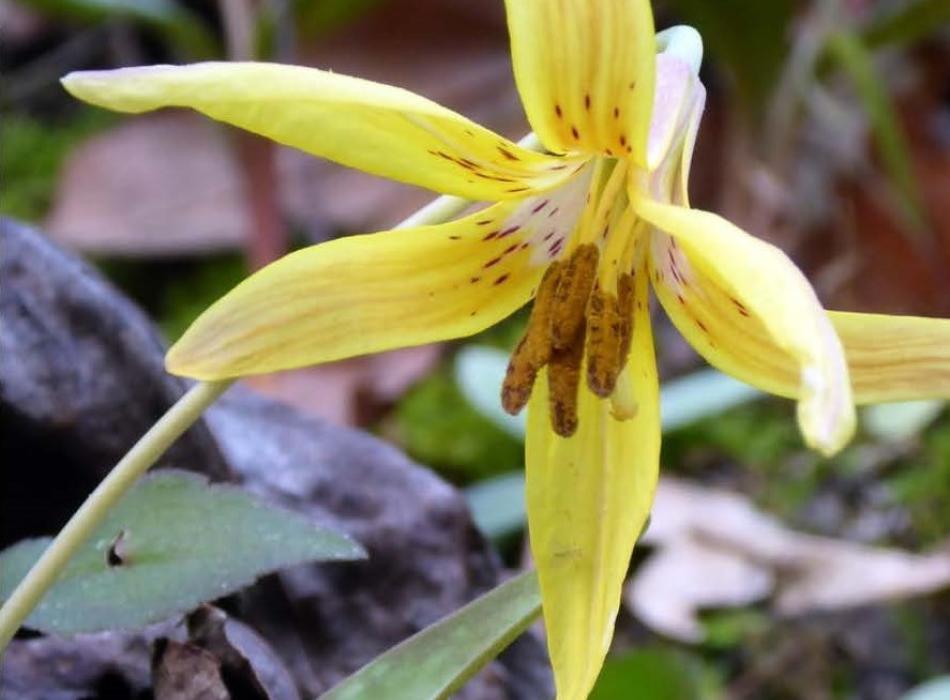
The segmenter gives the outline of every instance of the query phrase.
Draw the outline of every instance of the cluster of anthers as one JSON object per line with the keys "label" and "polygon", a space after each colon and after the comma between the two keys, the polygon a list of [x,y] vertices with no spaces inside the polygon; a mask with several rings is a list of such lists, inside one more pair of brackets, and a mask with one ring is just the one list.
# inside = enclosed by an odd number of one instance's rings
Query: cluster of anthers
{"label": "cluster of anthers", "polygon": [[551,429],[561,437],[570,437],[578,428],[578,394],[582,372],[586,371],[586,386],[600,398],[613,398],[613,411],[616,418],[629,418],[636,409],[614,393],[629,354],[633,330],[635,294],[634,248],[637,237],[634,233],[636,220],[622,193],[628,166],[626,162],[601,159],[595,165],[590,194],[569,248],[561,258],[550,263],[539,285],[524,335],[512,355],[502,389],[502,404],[507,413],[516,414],[527,404],[540,371],[546,367],[549,393]]}

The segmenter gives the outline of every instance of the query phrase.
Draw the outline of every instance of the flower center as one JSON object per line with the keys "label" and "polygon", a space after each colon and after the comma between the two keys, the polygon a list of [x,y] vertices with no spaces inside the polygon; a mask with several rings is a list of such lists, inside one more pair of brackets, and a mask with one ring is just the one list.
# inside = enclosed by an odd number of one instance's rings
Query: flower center
{"label": "flower center", "polygon": [[581,375],[585,372],[587,388],[602,399],[612,396],[628,357],[633,330],[634,280],[634,261],[640,227],[628,204],[624,186],[628,174],[626,162],[604,161],[596,163],[586,206],[571,238],[571,243],[561,259],[550,264],[539,286],[525,333],[512,355],[502,390],[502,405],[508,413],[516,414],[527,404],[539,371],[546,366],[549,389],[551,425],[555,433],[563,437],[574,435],[578,425],[577,409]]}

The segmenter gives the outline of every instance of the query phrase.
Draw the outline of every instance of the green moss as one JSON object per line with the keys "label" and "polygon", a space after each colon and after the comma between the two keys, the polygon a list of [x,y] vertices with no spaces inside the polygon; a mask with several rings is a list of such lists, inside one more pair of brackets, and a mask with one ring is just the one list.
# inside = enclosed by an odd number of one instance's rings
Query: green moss
{"label": "green moss", "polygon": [[228,253],[214,256],[192,259],[149,260],[129,259],[102,259],[97,261],[97,266],[115,284],[154,318],[168,340],[174,342],[200,313],[246,277],[248,272],[244,257],[239,253]]}
{"label": "green moss", "polygon": [[448,369],[444,367],[427,378],[410,391],[398,405],[394,416],[398,438],[408,453],[416,459],[460,480],[468,480],[522,468],[523,450],[521,442],[506,434],[472,408],[461,394]]}
{"label": "green moss", "polygon": [[70,150],[87,137],[112,123],[114,118],[101,110],[79,108],[71,120],[58,124],[49,124],[21,114],[5,114],[0,132],[0,172],[4,181],[0,190],[0,214],[32,222],[39,220],[46,214],[53,200],[59,170]]}
{"label": "green moss", "polygon": [[653,645],[608,658],[591,694],[591,700],[626,700],[630,698],[648,698],[652,700],[696,700],[720,696],[718,685],[713,675],[698,656],[665,646]]}
{"label": "green moss", "polygon": [[950,529],[950,418],[945,418],[933,425],[924,435],[920,451],[900,460],[893,470],[894,475],[885,482],[891,490],[896,502],[906,507],[911,519],[914,532],[921,546],[932,545],[944,541]]}
{"label": "green moss", "polygon": [[693,467],[725,457],[742,465],[764,467],[777,464],[784,456],[801,448],[802,444],[791,403],[778,401],[761,401],[733,409],[670,433],[664,437],[663,451],[663,464],[679,471],[693,471]]}

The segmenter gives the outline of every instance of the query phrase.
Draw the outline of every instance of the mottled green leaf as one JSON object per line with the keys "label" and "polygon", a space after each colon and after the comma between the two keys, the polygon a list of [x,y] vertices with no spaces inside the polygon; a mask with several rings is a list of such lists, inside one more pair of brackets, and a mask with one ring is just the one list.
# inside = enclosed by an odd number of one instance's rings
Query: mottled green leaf
{"label": "mottled green leaf", "polygon": [[452,614],[418,633],[381,655],[322,696],[320,700],[366,700],[370,698],[384,698],[388,700],[428,700],[445,698],[458,689],[487,662],[496,656],[522,632],[540,614],[541,602],[536,573],[528,572],[506,582]]}
{"label": "mottled green leaf", "polygon": [[[186,611],[203,602],[223,596],[253,582],[256,577],[283,567],[314,560],[347,560],[365,557],[362,548],[346,536],[317,526],[299,514],[263,504],[238,488],[225,485],[209,485],[203,477],[184,472],[164,471],[147,476],[114,507],[89,541],[76,554],[60,578],[25,623],[27,627],[53,633],[76,633],[121,628],[136,628]],[[22,541],[0,553],[0,598],[6,598],[50,542],[49,538]]]}

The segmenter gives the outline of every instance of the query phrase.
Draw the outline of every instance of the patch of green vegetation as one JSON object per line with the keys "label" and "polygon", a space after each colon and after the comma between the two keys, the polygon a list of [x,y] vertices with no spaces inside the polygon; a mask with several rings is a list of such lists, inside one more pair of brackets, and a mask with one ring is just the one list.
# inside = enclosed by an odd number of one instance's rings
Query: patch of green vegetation
{"label": "patch of green vegetation", "polygon": [[166,337],[171,341],[178,339],[197,317],[214,302],[248,276],[247,262],[242,254],[221,255],[195,268],[190,274],[177,277],[167,288],[159,314],[159,323]]}
{"label": "patch of green vegetation", "polygon": [[901,460],[894,473],[886,482],[897,502],[906,507],[910,515],[914,532],[923,547],[944,541],[950,531],[950,419],[945,418],[934,424],[924,435],[920,452]]}
{"label": "patch of green vegetation", "polygon": [[485,418],[469,405],[454,382],[448,367],[443,367],[416,386],[398,404],[394,417],[399,440],[408,453],[416,459],[456,479],[466,481],[521,468],[523,464],[523,448],[521,442],[510,436]]}
{"label": "patch of green vegetation", "polygon": [[699,700],[706,698],[718,697],[720,688],[715,676],[696,655],[659,645],[655,645],[609,657],[590,696],[591,700],[627,700],[631,698],[649,698],[653,700]]}
{"label": "patch of green vegetation", "polygon": [[72,118],[62,123],[45,123],[28,116],[14,113],[3,115],[3,127],[0,131],[0,171],[3,181],[0,191],[0,214],[35,223],[46,214],[52,202],[59,170],[70,150],[83,140],[114,122],[114,117],[101,110],[78,108]]}
{"label": "patch of green vegetation", "polygon": [[709,461],[710,456],[725,457],[743,466],[764,466],[775,465],[785,456],[801,449],[802,443],[791,406],[785,402],[769,401],[760,401],[745,406],[741,406],[670,433],[664,437],[663,451],[663,465],[679,470],[691,471],[691,465],[704,464]]}
{"label": "patch of green vegetation", "polygon": [[767,633],[772,625],[767,614],[754,608],[712,610],[703,615],[702,622],[705,634],[703,645],[710,650],[726,650],[741,646],[748,643],[753,643]]}
{"label": "patch of green vegetation", "polygon": [[515,347],[520,340],[525,330],[530,312],[530,307],[524,307],[507,318],[476,335],[470,339],[471,344],[493,347],[509,352]]}
{"label": "patch of green vegetation", "polygon": [[192,260],[102,260],[97,264],[103,273],[154,318],[168,340],[173,343],[203,311],[247,276],[248,272],[244,257],[239,252]]}

